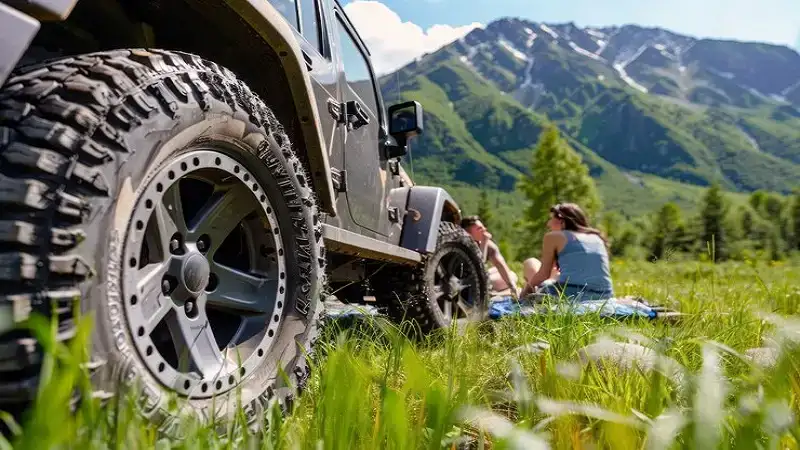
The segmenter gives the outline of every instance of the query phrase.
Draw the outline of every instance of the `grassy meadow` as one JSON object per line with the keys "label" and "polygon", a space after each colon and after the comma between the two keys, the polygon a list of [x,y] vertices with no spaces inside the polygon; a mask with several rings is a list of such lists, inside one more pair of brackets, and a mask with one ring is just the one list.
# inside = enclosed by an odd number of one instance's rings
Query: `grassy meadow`
{"label": "grassy meadow", "polygon": [[[622,323],[593,316],[512,317],[461,330],[448,330],[420,342],[407,340],[395,325],[373,318],[353,327],[330,325],[318,347],[314,370],[307,389],[286,418],[276,412],[259,432],[247,431],[239,421],[227,425],[227,432],[218,438],[209,424],[186,423],[181,441],[161,437],[137,417],[132,399],[114,398],[102,409],[86,401],[74,415],[68,408],[69,392],[86,381],[78,367],[81,349],[52,348],[45,365],[39,405],[28,420],[18,425],[3,417],[14,433],[0,447],[27,449],[71,448],[327,449],[471,449],[608,448],[620,449],[715,448],[767,449],[800,448],[798,413],[800,342],[800,264],[663,262],[656,263],[616,261],[612,270],[619,295],[641,295],[654,303],[669,306],[688,314],[679,324],[638,321]],[[594,343],[596,348],[627,348],[629,353],[593,365],[579,349]],[[748,349],[765,346],[781,349],[773,365],[756,364],[744,354]],[[611,347],[611,341],[643,346]]]}

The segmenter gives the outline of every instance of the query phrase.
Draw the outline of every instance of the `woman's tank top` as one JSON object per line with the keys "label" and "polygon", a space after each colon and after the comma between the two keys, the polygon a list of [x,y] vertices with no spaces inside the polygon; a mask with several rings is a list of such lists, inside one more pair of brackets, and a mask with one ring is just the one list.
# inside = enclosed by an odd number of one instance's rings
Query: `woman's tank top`
{"label": "woman's tank top", "polygon": [[560,275],[558,280],[560,284],[573,286],[589,291],[600,293],[605,293],[610,296],[614,296],[610,271],[608,254],[601,238],[594,234],[580,233],[564,230],[563,232],[568,242],[558,254],[558,262],[560,269]]}

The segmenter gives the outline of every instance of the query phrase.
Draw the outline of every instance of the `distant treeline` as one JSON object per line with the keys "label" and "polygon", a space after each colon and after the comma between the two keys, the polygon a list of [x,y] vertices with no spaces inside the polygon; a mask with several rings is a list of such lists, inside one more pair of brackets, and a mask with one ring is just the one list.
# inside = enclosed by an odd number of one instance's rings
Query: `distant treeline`
{"label": "distant treeline", "polygon": [[549,127],[543,131],[531,160],[531,175],[518,183],[517,189],[523,193],[526,203],[519,208],[524,210],[521,219],[509,225],[498,217],[485,192],[481,194],[477,209],[469,212],[480,215],[489,228],[502,229],[498,240],[501,248],[509,257],[518,259],[539,254],[550,206],[560,202],[575,202],[592,216],[593,224],[607,235],[612,256],[633,259],[659,260],[681,258],[695,258],[718,261],[731,259],[744,260],[781,260],[794,253],[800,253],[800,186],[789,197],[759,190],[751,194],[746,203],[729,201],[719,185],[715,184],[706,189],[699,212],[687,214],[675,203],[669,202],[649,214],[629,219],[616,212],[604,210],[592,178],[580,157],[561,136],[557,128]]}

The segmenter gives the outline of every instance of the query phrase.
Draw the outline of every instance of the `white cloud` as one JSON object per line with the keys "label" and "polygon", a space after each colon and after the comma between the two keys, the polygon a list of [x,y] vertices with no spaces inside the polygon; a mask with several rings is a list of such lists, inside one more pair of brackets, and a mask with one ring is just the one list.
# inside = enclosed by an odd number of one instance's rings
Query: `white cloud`
{"label": "white cloud", "polygon": [[434,25],[426,30],[411,22],[405,22],[391,9],[379,1],[365,0],[357,0],[345,5],[345,11],[357,29],[359,34],[366,43],[371,53],[374,67],[378,74],[390,73],[425,53],[431,52],[465,35],[474,29],[484,26],[477,22],[467,25],[456,27],[440,24]]}

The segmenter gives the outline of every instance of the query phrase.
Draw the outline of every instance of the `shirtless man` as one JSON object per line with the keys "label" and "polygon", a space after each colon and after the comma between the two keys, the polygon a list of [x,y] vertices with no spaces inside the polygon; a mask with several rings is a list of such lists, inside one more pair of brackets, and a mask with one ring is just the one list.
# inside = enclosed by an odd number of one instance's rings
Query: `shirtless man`
{"label": "shirtless man", "polygon": [[461,225],[477,243],[483,254],[484,262],[491,261],[493,266],[488,270],[491,286],[491,290],[496,293],[508,290],[514,298],[518,298],[519,289],[517,285],[518,277],[508,266],[496,243],[491,240],[492,236],[477,216],[469,216],[462,220]]}
{"label": "shirtless man", "polygon": [[[507,290],[517,300],[522,290],[517,286],[518,276],[510,269],[496,244],[491,240],[492,236],[478,216],[468,216],[462,220],[461,225],[477,243],[483,254],[484,262],[488,260],[492,262],[493,267],[488,269],[492,293],[500,293]],[[542,262],[532,257],[525,260],[523,264],[524,277],[527,284],[539,270]],[[558,269],[554,267],[550,277],[555,280],[558,276]]]}

